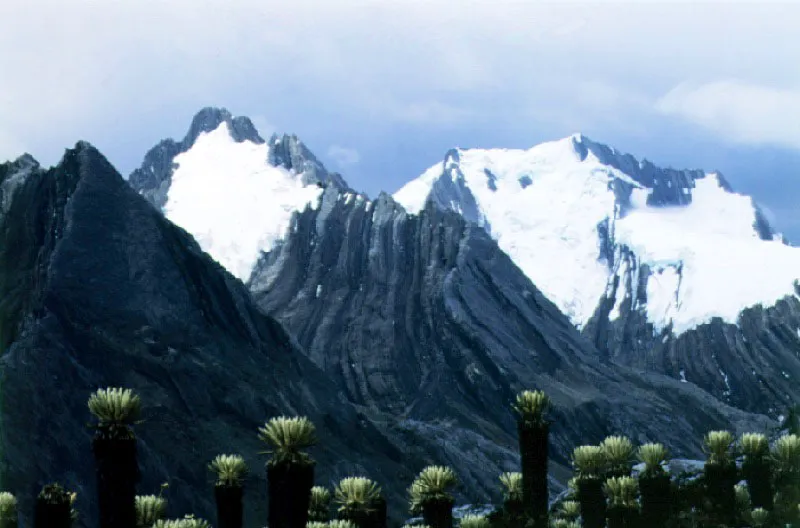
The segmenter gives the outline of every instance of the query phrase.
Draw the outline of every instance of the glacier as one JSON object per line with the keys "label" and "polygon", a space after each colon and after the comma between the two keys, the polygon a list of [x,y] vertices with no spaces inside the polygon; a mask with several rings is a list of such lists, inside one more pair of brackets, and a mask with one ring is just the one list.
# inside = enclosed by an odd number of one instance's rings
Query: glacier
{"label": "glacier", "polygon": [[[617,295],[609,318],[614,320],[625,298],[642,298],[633,307],[644,312],[657,334],[670,329],[675,336],[717,318],[735,324],[743,308],[759,305],[767,307],[796,292],[795,286],[800,276],[800,249],[786,244],[780,234],[773,233],[751,198],[734,192],[720,174],[714,172],[662,170],[577,134],[560,140],[544,143],[529,149],[452,149],[443,160],[398,190],[393,197],[411,213],[418,213],[430,199],[440,206],[460,213],[468,220],[483,227],[522,270],[580,329],[591,319],[603,299],[613,292]],[[625,290],[625,273],[639,274],[645,265],[648,271],[644,295]]]}

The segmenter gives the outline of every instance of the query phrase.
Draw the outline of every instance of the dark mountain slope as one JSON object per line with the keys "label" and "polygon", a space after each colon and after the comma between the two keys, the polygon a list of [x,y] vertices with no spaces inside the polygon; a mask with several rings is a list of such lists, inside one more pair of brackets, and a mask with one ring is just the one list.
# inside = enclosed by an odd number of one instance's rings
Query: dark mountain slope
{"label": "dark mountain slope", "polygon": [[[249,284],[260,307],[281,321],[309,354],[354,401],[375,413],[389,414],[402,426],[424,431],[432,439],[425,446],[434,461],[451,463],[469,484],[470,498],[497,497],[497,473],[507,468],[507,454],[514,452],[516,429],[509,405],[518,389],[540,387],[553,397],[556,407],[553,435],[554,476],[562,476],[573,446],[598,441],[612,432],[628,434],[638,441],[655,440],[666,442],[677,455],[700,456],[700,436],[711,428],[738,427],[764,429],[767,419],[733,410],[692,385],[657,375],[639,373],[601,358],[598,352],[517,268],[482,228],[470,227],[462,217],[429,204],[419,215],[409,215],[386,194],[372,202],[328,188],[319,207],[297,215],[286,240],[261,260]],[[487,446],[486,458],[473,459],[475,445]]]}
{"label": "dark mountain slope", "polygon": [[[0,219],[0,325],[3,343],[0,426],[1,488],[19,494],[23,520],[29,519],[33,498],[43,484],[55,480],[79,491],[79,508],[86,526],[95,526],[94,479],[86,401],[92,390],[107,386],[133,387],[143,397],[145,422],[137,426],[143,475],[139,493],[156,492],[161,482],[169,482],[170,515],[193,512],[213,520],[212,478],[205,466],[217,453],[243,453],[253,473],[247,492],[247,526],[263,526],[266,515],[263,447],[257,439],[256,428],[269,418],[282,413],[307,414],[318,425],[321,445],[312,452],[319,461],[318,481],[325,482],[361,468],[377,467],[387,474],[400,473],[407,462],[398,448],[346,402],[328,378],[304,356],[278,323],[256,310],[246,289],[199,249],[195,241],[135,193],[95,149],[81,142],[54,169],[42,170],[26,158],[0,167],[3,213]],[[407,482],[388,490],[397,498]]]}

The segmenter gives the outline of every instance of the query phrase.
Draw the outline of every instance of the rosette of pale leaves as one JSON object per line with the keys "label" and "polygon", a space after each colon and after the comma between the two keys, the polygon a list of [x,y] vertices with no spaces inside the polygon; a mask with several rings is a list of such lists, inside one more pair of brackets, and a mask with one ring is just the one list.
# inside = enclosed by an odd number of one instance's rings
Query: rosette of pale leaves
{"label": "rosette of pale leaves", "polygon": [[746,511],[750,510],[751,504],[751,499],[749,491],[746,485],[738,484],[734,488],[735,492],[736,502],[738,507],[740,511]]}
{"label": "rosette of pale leaves", "polygon": [[740,443],[743,454],[747,457],[753,459],[763,457],[769,453],[769,445],[767,437],[763,434],[757,433],[744,433],[740,438]]}
{"label": "rosette of pale leaves", "polygon": [[564,501],[560,506],[559,512],[562,517],[568,520],[576,520],[580,515],[580,503],[576,501]]}
{"label": "rosette of pale leaves", "polygon": [[0,526],[15,526],[18,518],[17,505],[17,500],[15,496],[8,492],[0,492]]}
{"label": "rosette of pale leaves", "polygon": [[454,472],[451,468],[443,466],[428,466],[421,471],[409,489],[410,501],[410,509],[412,513],[420,512],[423,504],[432,501],[446,500],[453,501],[453,496],[449,493],[449,489],[455,486],[458,481]]}
{"label": "rosette of pale leaves", "polygon": [[166,513],[167,500],[162,497],[154,495],[148,495],[144,496],[135,496],[136,522],[138,527],[150,527],[157,521],[163,518]]}
{"label": "rosette of pale leaves", "polygon": [[645,465],[645,474],[651,474],[660,473],[664,471],[663,465],[666,461],[668,457],[668,452],[665,446],[659,443],[649,443],[639,446],[637,453],[638,457]]}
{"label": "rosette of pale leaves", "polygon": [[327,524],[328,528],[356,528],[356,525],[352,521],[336,519],[337,520],[332,520]]}
{"label": "rosette of pale leaves", "polygon": [[636,507],[636,496],[638,488],[636,480],[628,475],[621,477],[612,477],[606,480],[603,486],[603,490],[610,500],[611,504],[615,506]]}
{"label": "rosette of pale leaves", "polygon": [[591,445],[577,446],[573,452],[572,460],[573,466],[579,477],[583,478],[588,477],[597,477],[601,475],[606,465],[606,459],[605,452],[602,447]]}
{"label": "rosette of pale leaves", "polygon": [[522,482],[522,474],[519,472],[506,472],[500,475],[499,479],[504,488],[504,500],[521,502],[523,497]]}
{"label": "rosette of pale leaves", "polygon": [[189,514],[182,519],[164,520],[160,520],[155,523],[152,528],[211,528],[211,525],[207,521],[197,518],[193,515]]}
{"label": "rosette of pale leaves", "polygon": [[778,470],[784,473],[797,473],[800,469],[800,437],[792,434],[788,434],[780,437],[774,444],[772,456],[778,467]]}
{"label": "rosette of pale leaves", "polygon": [[726,465],[732,461],[732,456],[731,449],[734,444],[734,439],[733,434],[728,431],[720,430],[722,431],[711,431],[705,436],[704,441],[709,463],[721,465]]}
{"label": "rosette of pale leaves", "polygon": [[630,471],[632,465],[634,450],[633,444],[628,438],[621,436],[609,436],[603,440],[600,446],[603,450],[607,463],[613,470],[625,470]]}
{"label": "rosette of pale leaves", "polygon": [[750,511],[750,518],[751,522],[754,527],[761,527],[766,525],[769,519],[769,512],[762,508],[757,508]]}
{"label": "rosette of pale leaves", "polygon": [[292,464],[307,464],[312,462],[310,456],[300,450],[314,446],[317,442],[315,426],[307,417],[288,417],[283,416],[273,418],[263,426],[259,428],[259,438],[273,448],[268,452],[273,455],[270,463],[275,464],[287,463]]}
{"label": "rosette of pale leaves", "polygon": [[306,523],[306,528],[328,528],[329,526],[328,522],[314,521],[310,521]]}
{"label": "rosette of pale leaves", "polygon": [[518,413],[523,423],[527,426],[540,426],[546,424],[545,415],[550,408],[551,404],[550,398],[542,391],[538,390],[533,391],[526,390],[517,395],[515,404],[513,406],[514,410]]}
{"label": "rosette of pale leaves", "polygon": [[490,528],[490,522],[488,518],[482,515],[466,514],[461,519],[459,525],[462,528]]}
{"label": "rosette of pale leaves", "polygon": [[209,469],[215,472],[217,476],[216,486],[238,487],[242,485],[243,479],[247,472],[247,467],[242,456],[233,454],[222,454],[217,456],[209,465]]}
{"label": "rosette of pale leaves", "polygon": [[581,528],[581,526],[578,522],[574,520],[562,519],[557,519],[552,522],[551,526],[554,528]]}
{"label": "rosette of pale leaves", "polygon": [[320,486],[313,486],[311,492],[309,506],[309,517],[316,521],[325,522],[329,519],[329,510],[332,498],[330,492],[327,488]]}
{"label": "rosette of pale leaves", "polygon": [[381,497],[381,488],[373,481],[364,477],[348,477],[341,480],[334,490],[334,500],[339,506],[338,511],[342,513],[352,514],[357,512],[368,513],[374,510],[375,503]]}
{"label": "rosette of pale leaves", "polygon": [[107,388],[98,390],[91,395],[88,401],[88,407],[91,413],[98,419],[100,427],[121,426],[128,426],[134,424],[141,414],[141,402],[139,396],[130,389],[118,388]]}

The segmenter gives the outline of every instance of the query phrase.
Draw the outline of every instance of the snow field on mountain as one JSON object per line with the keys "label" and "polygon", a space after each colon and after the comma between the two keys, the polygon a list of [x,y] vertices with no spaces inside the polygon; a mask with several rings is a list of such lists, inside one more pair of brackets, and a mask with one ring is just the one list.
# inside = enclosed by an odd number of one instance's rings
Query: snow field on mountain
{"label": "snow field on mountain", "polygon": [[317,206],[322,189],[315,185],[304,186],[299,177],[286,169],[268,164],[268,146],[247,141],[239,143],[235,142],[226,123],[222,123],[216,130],[200,135],[190,150],[177,156],[174,160],[178,167],[173,172],[164,212],[170,220],[188,231],[204,250],[235,276],[244,281],[248,279],[261,252],[269,251],[275,243],[286,235],[293,212]]}
{"label": "snow field on mountain", "polygon": [[618,243],[626,245],[634,251],[641,263],[648,264],[654,273],[647,285],[647,316],[659,331],[672,321],[674,333],[679,334],[716,317],[735,324],[742,309],[759,304],[770,306],[783,297],[793,293],[793,284],[800,276],[800,249],[787,246],[777,241],[761,241],[754,228],[755,210],[749,197],[729,192],[722,188],[716,174],[710,174],[696,181],[691,204],[681,207],[658,208],[646,206],[646,190],[634,190],[632,211],[616,223],[616,238]]}
{"label": "snow field on mountain", "polygon": [[[527,150],[459,150],[460,161],[436,165],[395,193],[395,198],[411,213],[419,213],[430,195],[442,206],[459,211],[461,197],[470,190],[478,203],[477,219],[530,279],[580,328],[587,323],[613,280],[613,272],[600,258],[598,225],[607,218],[614,243],[627,246],[635,253],[637,267],[646,263],[654,273],[648,280],[646,314],[658,332],[671,322],[676,335],[716,317],[735,324],[742,309],[758,304],[769,306],[794,291],[794,281],[800,277],[800,249],[759,239],[754,227],[755,211],[751,198],[726,191],[715,173],[695,181],[691,205],[649,208],[645,202],[650,191],[623,172],[601,163],[591,150],[582,162],[576,148],[580,134],[562,140],[542,144]],[[623,218],[618,218],[620,209],[609,183],[615,177],[634,185],[631,203]],[[610,318],[618,318],[624,295],[629,295],[622,279]],[[616,274],[637,273],[622,263]],[[462,187],[454,194],[453,185]]]}
{"label": "snow field on mountain", "polygon": [[[576,156],[571,146],[546,143],[526,151],[501,149],[460,151],[460,166],[466,185],[474,195],[500,248],[509,255],[525,274],[578,326],[584,324],[593,313],[606,287],[609,271],[598,259],[597,223],[614,213],[614,195],[607,190],[608,178],[605,167],[597,163],[575,164]],[[416,213],[423,207],[427,193],[421,184],[409,184],[394,196],[409,212]],[[428,191],[433,183],[432,171],[441,173],[441,164],[423,175]],[[488,184],[485,168],[494,176],[494,191]],[[523,187],[519,179],[530,178],[530,183]]]}

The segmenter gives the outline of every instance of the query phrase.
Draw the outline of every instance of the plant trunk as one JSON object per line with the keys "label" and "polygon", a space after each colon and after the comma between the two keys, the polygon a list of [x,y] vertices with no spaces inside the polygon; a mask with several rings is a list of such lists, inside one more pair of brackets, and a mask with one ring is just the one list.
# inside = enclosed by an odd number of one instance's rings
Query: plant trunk
{"label": "plant trunk", "polygon": [[453,520],[453,516],[452,512],[454,500],[432,500],[422,503],[423,522],[431,528],[452,528]]}
{"label": "plant trunk", "polygon": [[[637,528],[639,525],[639,513],[636,507],[626,506],[609,506],[607,510],[608,520],[607,528]],[[646,528],[651,528],[651,526],[646,524],[641,525]]]}
{"label": "plant trunk", "polygon": [[269,502],[268,524],[270,528],[305,528],[308,518],[308,512],[314,476],[314,466],[310,464],[299,465],[295,464],[284,464],[272,465],[268,464],[267,471]]}
{"label": "plant trunk", "polygon": [[376,501],[373,511],[368,515],[368,528],[387,528],[387,500],[383,497],[379,497]]}
{"label": "plant trunk", "polygon": [[99,528],[136,528],[136,512],[135,507],[136,485],[140,477],[137,461],[137,450],[135,437],[117,438],[110,438],[106,435],[97,434],[93,440],[93,450],[96,462],[99,517]]}
{"label": "plant trunk", "polygon": [[771,469],[768,462],[763,458],[752,460],[746,459],[742,466],[742,476],[746,480],[751,500],[752,508],[763,508],[768,510],[772,510],[774,493],[772,483],[772,476]]}
{"label": "plant trunk", "polygon": [[534,427],[526,427],[521,420],[518,426],[519,444],[522,468],[523,507],[527,516],[535,521],[535,526],[543,528],[548,527],[548,443],[549,425],[545,424]]}
{"label": "plant trunk", "polygon": [[217,510],[217,528],[242,528],[243,524],[243,488],[240,486],[231,486],[217,485],[215,488],[215,495]]}
{"label": "plant trunk", "polygon": [[606,500],[603,492],[601,479],[596,477],[584,477],[579,479],[578,484],[578,501],[580,505],[582,522],[583,528],[603,528],[605,525],[606,513]]}
{"label": "plant trunk", "polygon": [[712,506],[712,515],[716,522],[721,525],[733,526],[736,521],[736,503],[735,486],[738,481],[738,471],[734,463],[723,465],[706,463],[704,469],[707,494]]}
{"label": "plant trunk", "polygon": [[375,521],[371,515],[362,511],[352,511],[350,512],[341,512],[337,515],[339,519],[349,521],[358,528],[371,528],[371,523]]}
{"label": "plant trunk", "polygon": [[503,511],[504,517],[509,528],[524,528],[524,511],[523,502],[516,500],[507,500],[504,502]]}
{"label": "plant trunk", "polygon": [[641,523],[643,527],[661,528],[665,528],[672,512],[674,501],[669,474],[664,473],[653,475],[641,475],[639,479],[639,485],[641,500]]}
{"label": "plant trunk", "polygon": [[68,502],[58,503],[54,504],[43,500],[41,498],[37,498],[35,506],[34,519],[34,528],[71,528],[72,524],[71,513],[71,506]]}

